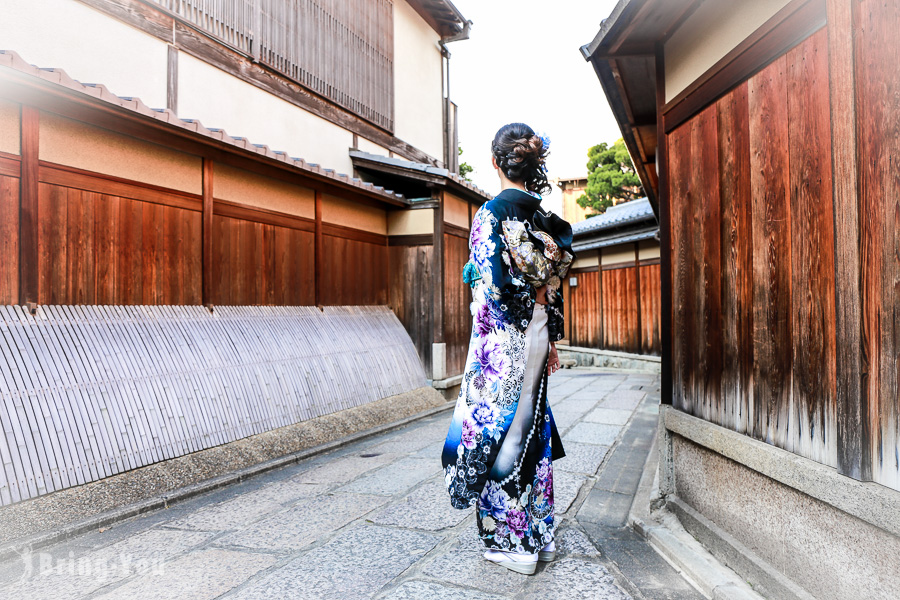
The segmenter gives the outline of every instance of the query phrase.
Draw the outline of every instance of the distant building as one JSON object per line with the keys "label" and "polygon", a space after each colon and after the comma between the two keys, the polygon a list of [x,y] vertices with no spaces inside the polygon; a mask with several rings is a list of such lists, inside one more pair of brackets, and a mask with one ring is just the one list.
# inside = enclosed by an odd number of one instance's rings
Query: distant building
{"label": "distant building", "polygon": [[583,195],[587,185],[587,176],[582,177],[562,178],[554,179],[554,183],[562,190],[562,215],[565,220],[573,224],[584,220],[594,212],[589,209],[579,206],[576,199]]}

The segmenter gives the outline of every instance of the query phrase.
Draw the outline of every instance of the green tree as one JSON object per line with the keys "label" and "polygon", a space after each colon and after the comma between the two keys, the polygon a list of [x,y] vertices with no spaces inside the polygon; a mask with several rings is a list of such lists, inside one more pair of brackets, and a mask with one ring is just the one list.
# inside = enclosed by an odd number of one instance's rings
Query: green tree
{"label": "green tree", "polygon": [[619,138],[611,147],[605,142],[588,149],[588,183],[584,194],[577,199],[577,203],[584,208],[590,208],[599,214],[604,213],[607,208],[620,201],[628,201],[643,197],[643,191],[641,183],[623,140]]}
{"label": "green tree", "polygon": [[[474,171],[474,168],[466,162],[461,162],[459,165],[459,175],[468,182],[472,180],[467,176]],[[461,146],[458,147],[459,156],[463,155],[463,150]]]}

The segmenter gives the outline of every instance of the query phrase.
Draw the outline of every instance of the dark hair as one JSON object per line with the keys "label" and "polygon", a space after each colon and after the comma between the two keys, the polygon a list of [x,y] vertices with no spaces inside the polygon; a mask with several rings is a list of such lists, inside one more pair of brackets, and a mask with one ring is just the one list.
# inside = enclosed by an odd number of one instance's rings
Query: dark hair
{"label": "dark hair", "polygon": [[547,179],[545,163],[550,151],[543,138],[535,134],[534,129],[523,123],[512,123],[504,126],[498,131],[492,143],[492,154],[503,173],[510,181],[523,184],[526,190],[542,194],[548,193],[553,190]]}

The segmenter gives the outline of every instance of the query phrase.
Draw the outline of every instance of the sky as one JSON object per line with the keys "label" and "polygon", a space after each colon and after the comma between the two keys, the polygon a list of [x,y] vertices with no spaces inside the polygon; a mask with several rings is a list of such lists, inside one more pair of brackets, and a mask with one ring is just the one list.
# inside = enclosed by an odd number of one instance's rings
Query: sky
{"label": "sky", "polygon": [[[447,44],[452,56],[450,63],[450,97],[458,105],[459,137],[464,153],[461,159],[476,168],[469,178],[491,194],[499,192],[499,180],[491,165],[490,144],[497,130],[506,123],[522,121],[551,139],[551,152],[548,164],[550,178],[586,175],[587,149],[602,142],[613,142],[621,136],[600,84],[591,66],[581,55],[580,47],[592,40],[599,30],[601,21],[611,13],[617,0],[452,0],[463,15],[474,23],[469,40]],[[545,199],[543,207],[560,212],[561,194],[555,185],[553,194]]]}

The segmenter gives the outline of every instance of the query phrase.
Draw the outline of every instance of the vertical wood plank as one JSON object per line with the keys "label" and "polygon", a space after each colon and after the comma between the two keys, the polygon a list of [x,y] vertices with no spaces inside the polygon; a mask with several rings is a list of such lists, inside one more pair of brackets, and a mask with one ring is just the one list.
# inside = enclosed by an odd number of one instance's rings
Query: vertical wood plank
{"label": "vertical wood plank", "polygon": [[19,302],[19,266],[20,254],[19,245],[20,181],[16,178],[1,176],[0,181],[0,304],[13,304]]}
{"label": "vertical wood plank", "polygon": [[117,277],[118,253],[123,250],[119,237],[120,228],[119,217],[120,197],[101,195],[97,200],[94,212],[94,271],[96,300],[98,304],[123,304],[122,300],[117,297]]}
{"label": "vertical wood plank", "polygon": [[202,240],[201,244],[202,262],[202,303],[207,306],[217,304],[218,300],[214,295],[214,282],[217,275],[213,252],[214,243],[213,218],[214,188],[214,165],[212,159],[203,158],[202,167]]}
{"label": "vertical wood plank", "polygon": [[39,170],[39,110],[33,106],[21,105],[21,162],[19,232],[20,269],[19,273],[19,301],[21,305],[39,301],[38,276],[40,266],[38,256],[39,220],[38,198],[39,192],[38,174]]}
{"label": "vertical wood plank", "polygon": [[315,194],[315,222],[314,245],[314,283],[315,305],[319,306],[323,306],[323,293],[322,286],[323,282],[322,271],[322,267],[324,260],[324,249],[322,229],[322,195],[320,191],[316,189]]}
{"label": "vertical wood plank", "polygon": [[637,321],[636,325],[637,331],[635,353],[639,354],[643,352],[644,340],[642,321],[642,293],[640,271],[640,252],[638,242],[634,242],[635,277],[637,314]]}
{"label": "vertical wood plank", "polygon": [[119,233],[120,247],[118,253],[117,276],[117,296],[122,304],[131,305],[143,304],[143,243],[144,203],[130,199],[120,198]]}
{"label": "vertical wood plank", "polygon": [[828,95],[828,63],[827,32],[823,29],[808,38],[787,54],[791,223],[792,325],[793,351],[791,425],[786,449],[824,464],[836,467],[835,376],[835,309],[834,232],[832,190],[830,113]]}
{"label": "vertical wood plank", "polygon": [[752,259],[751,248],[752,236],[751,217],[748,85],[744,82],[717,103],[718,118],[719,182],[721,203],[722,295],[723,366],[721,394],[725,419],[722,424],[740,433],[747,433],[752,384],[753,347],[752,338]]}
{"label": "vertical wood plank", "polygon": [[785,447],[791,392],[791,264],[789,182],[787,87],[785,78],[786,58],[782,56],[749,80],[749,106],[753,248],[754,391],[753,395],[752,436],[781,447]]}

